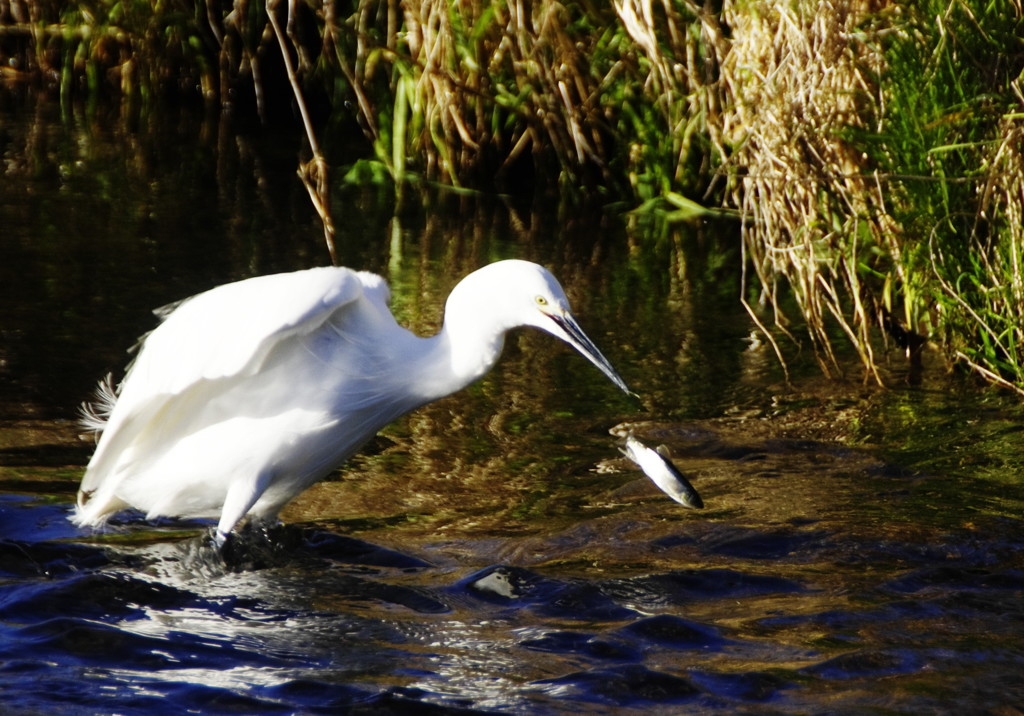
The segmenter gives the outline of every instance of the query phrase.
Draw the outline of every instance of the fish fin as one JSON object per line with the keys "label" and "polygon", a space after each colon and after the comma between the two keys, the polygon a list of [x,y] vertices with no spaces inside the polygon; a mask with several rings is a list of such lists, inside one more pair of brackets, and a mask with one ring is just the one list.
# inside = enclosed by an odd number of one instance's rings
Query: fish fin
{"label": "fish fin", "polygon": [[671,455],[669,449],[664,445],[659,445],[656,449],[656,451],[659,455],[667,460],[672,460]]}

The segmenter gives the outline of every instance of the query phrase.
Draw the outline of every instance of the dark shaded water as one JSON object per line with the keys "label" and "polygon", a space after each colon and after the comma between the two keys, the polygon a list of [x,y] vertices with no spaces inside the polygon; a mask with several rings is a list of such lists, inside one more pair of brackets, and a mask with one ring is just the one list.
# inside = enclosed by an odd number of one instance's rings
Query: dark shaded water
{"label": "dark shaded water", "polygon": [[[515,255],[545,262],[562,278],[586,328],[643,399],[642,409],[623,397],[583,360],[545,336],[525,333],[512,340],[497,371],[470,389],[394,425],[338,478],[315,487],[288,510],[286,528],[243,544],[226,569],[203,548],[201,525],[148,524],[129,514],[100,536],[76,530],[65,519],[91,445],[79,439],[74,412],[99,377],[124,365],[124,349],[153,324],[148,309],[229,279],[325,263],[320,234],[293,173],[291,139],[266,143],[181,118],[150,134],[125,136],[81,119],[66,125],[7,106],[2,125],[4,171],[0,218],[0,710],[6,713],[688,713],[1015,713],[1024,706],[1023,409],[1007,397],[944,383],[882,391],[805,376],[790,387],[736,305],[731,227],[700,227],[670,232],[516,210],[515,205],[459,202],[391,221],[375,192],[340,192],[343,263],[388,274],[402,320],[426,332],[436,326],[446,292],[460,276],[486,261]],[[618,455],[608,429],[628,421],[650,444],[667,443],[708,506],[688,512],[665,497]]]}

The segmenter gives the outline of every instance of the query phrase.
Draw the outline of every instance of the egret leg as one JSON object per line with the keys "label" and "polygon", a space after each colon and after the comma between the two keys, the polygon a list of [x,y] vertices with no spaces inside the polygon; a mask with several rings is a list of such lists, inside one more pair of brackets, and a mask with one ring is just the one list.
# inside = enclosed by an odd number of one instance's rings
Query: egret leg
{"label": "egret leg", "polygon": [[213,538],[213,545],[216,550],[221,551],[226,543],[229,533],[222,532],[218,527],[215,531]]}
{"label": "egret leg", "polygon": [[257,475],[252,479],[236,481],[232,484],[227,493],[222,509],[220,518],[214,538],[214,543],[217,549],[221,549],[232,531],[255,504],[271,481],[271,473],[265,472]]}

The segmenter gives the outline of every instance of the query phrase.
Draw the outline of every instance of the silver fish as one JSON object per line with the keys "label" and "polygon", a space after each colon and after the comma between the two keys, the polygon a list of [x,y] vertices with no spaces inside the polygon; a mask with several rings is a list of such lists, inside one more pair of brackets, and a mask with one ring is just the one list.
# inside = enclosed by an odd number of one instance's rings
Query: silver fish
{"label": "silver fish", "polygon": [[666,447],[662,446],[655,450],[643,444],[630,433],[624,439],[619,449],[627,457],[638,465],[642,470],[657,486],[674,500],[688,508],[702,509],[704,505],[700,495],[672,463]]}

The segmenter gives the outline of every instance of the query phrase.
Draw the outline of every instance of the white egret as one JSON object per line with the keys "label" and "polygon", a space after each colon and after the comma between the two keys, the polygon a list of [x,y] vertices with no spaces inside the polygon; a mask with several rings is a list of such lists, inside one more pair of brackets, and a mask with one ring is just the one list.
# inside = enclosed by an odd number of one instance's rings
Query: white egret
{"label": "white egret", "polygon": [[463,388],[484,375],[498,360],[507,330],[535,325],[575,347],[626,393],[628,387],[575,321],[561,286],[545,268],[527,261],[510,260],[493,263],[470,274],[455,287],[447,300],[442,329],[434,337],[419,337],[398,325],[388,307],[389,290],[381,276],[344,268],[326,267],[253,278],[217,287],[178,304],[146,338],[118,390],[104,387],[91,426],[102,433],[81,484],[73,521],[80,526],[101,526],[111,514],[131,506],[153,517],[219,518],[215,539],[219,547],[244,518],[271,522],[288,502],[341,464],[382,427],[407,412]]}

